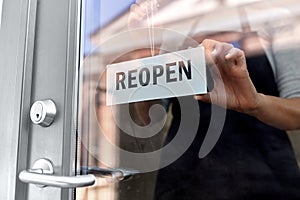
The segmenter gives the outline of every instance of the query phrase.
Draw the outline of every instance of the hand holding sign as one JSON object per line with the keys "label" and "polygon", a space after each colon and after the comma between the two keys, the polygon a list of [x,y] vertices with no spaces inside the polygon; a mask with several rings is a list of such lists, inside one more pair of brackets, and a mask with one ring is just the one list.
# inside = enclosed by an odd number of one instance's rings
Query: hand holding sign
{"label": "hand holding sign", "polygon": [[[249,113],[254,110],[258,103],[258,94],[251,80],[247,69],[245,57],[244,53],[242,50],[235,48],[230,44],[207,39],[203,41],[202,45],[204,46],[205,50],[206,57],[206,61],[208,64],[211,75],[214,81],[214,87],[212,91],[204,95],[196,95],[194,99],[200,100],[206,102],[210,102],[226,108],[235,110],[240,112]],[[225,88],[225,90],[220,90],[221,86]]]}

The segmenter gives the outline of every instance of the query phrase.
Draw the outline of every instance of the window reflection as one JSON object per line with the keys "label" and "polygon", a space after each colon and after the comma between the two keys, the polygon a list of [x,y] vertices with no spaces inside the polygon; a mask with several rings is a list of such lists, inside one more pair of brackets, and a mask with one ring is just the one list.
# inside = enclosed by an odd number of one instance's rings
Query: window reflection
{"label": "window reflection", "polygon": [[[190,48],[199,45],[203,40],[208,38],[229,43],[244,50],[247,57],[255,59],[262,56],[279,55],[270,61],[271,65],[280,64],[285,66],[299,62],[299,36],[300,29],[299,22],[300,4],[295,0],[260,1],[256,0],[239,1],[235,0],[195,0],[191,1],[177,0],[152,0],[148,12],[132,14],[139,11],[129,7],[135,2],[128,0],[115,16],[103,17],[100,12],[114,4],[110,1],[94,1],[94,7],[85,2],[85,8],[83,24],[83,57],[80,69],[81,77],[79,127],[81,148],[80,155],[80,166],[119,167],[126,163],[117,151],[107,149],[103,136],[113,144],[127,151],[139,153],[151,152],[161,148],[165,143],[173,119],[172,106],[177,104],[167,101],[165,108],[167,117],[163,127],[156,136],[147,139],[134,137],[127,134],[116,124],[116,120],[134,132],[133,124],[144,127],[149,124],[148,111],[146,107],[149,102],[144,102],[113,106],[106,106],[106,81],[110,78],[106,76],[106,65]],[[154,199],[157,181],[157,171],[149,173],[143,173],[130,180],[103,186],[100,177],[95,187],[77,190],[77,199]],[[288,88],[285,77],[292,74],[300,78],[300,72],[285,71],[281,69],[273,68],[281,95],[285,97],[292,97],[300,92],[297,87]],[[297,159],[300,155],[298,134],[289,134]],[[150,104],[163,104],[160,100],[150,101]],[[94,18],[86,16],[91,12],[95,13]],[[109,166],[105,163],[101,162],[104,158],[109,161]],[[297,85],[297,80],[293,80],[292,84]],[[141,2],[146,5],[148,1]],[[157,121],[162,121],[164,116]]]}

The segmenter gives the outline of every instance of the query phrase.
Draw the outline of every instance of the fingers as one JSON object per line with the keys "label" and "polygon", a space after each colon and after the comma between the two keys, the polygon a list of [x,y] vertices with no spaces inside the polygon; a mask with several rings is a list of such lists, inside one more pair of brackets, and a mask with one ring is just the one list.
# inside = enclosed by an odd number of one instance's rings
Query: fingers
{"label": "fingers", "polygon": [[214,47],[214,49],[212,53],[213,56],[217,63],[215,64],[219,63],[223,63],[226,62],[225,56],[234,48],[232,44],[224,43],[216,43]]}
{"label": "fingers", "polygon": [[210,103],[211,102],[210,93],[206,93],[208,94],[195,95],[194,98],[196,100],[202,101],[208,103]]}
{"label": "fingers", "polygon": [[222,107],[225,108],[227,107],[227,93],[226,95],[225,90],[218,88],[214,88],[214,89],[206,94],[195,95],[194,98],[195,100],[202,101],[202,102],[214,104]]}
{"label": "fingers", "polygon": [[240,66],[244,64],[245,62],[245,57],[244,52],[239,49],[235,48],[231,48],[233,49],[230,49],[228,53],[225,55],[225,59],[229,61],[234,62],[235,65]]}
{"label": "fingers", "polygon": [[245,63],[245,56],[243,51],[239,49],[234,47],[232,44],[228,43],[219,42],[214,40],[207,39],[202,42],[202,44],[205,48],[206,58],[208,60],[206,60],[210,67],[213,64],[219,65],[217,66],[222,67],[228,66],[227,67],[233,66],[237,67],[239,66],[243,66]]}
{"label": "fingers", "polygon": [[208,39],[206,39],[200,44],[205,47],[206,51],[211,53],[215,48],[215,46],[218,42],[214,40]]}

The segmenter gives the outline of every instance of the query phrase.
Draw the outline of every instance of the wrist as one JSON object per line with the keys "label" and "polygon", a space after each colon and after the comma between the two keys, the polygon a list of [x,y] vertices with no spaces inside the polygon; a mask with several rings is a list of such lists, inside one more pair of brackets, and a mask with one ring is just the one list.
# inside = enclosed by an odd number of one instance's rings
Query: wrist
{"label": "wrist", "polygon": [[264,106],[265,99],[265,95],[261,93],[257,93],[257,95],[255,99],[255,102],[253,102],[253,106],[249,108],[249,109],[245,111],[246,114],[256,117],[256,118],[260,116],[261,115],[261,111]]}

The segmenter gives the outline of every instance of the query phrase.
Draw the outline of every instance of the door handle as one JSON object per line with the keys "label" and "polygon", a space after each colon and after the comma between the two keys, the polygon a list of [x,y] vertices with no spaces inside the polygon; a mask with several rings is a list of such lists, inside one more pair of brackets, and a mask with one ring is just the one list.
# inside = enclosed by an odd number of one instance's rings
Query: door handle
{"label": "door handle", "polygon": [[120,168],[112,169],[107,169],[96,167],[81,167],[80,172],[80,174],[92,174],[98,177],[105,178],[107,183],[111,183],[121,181],[130,179],[130,178],[139,173],[137,170],[132,170]]}
{"label": "door handle", "polygon": [[43,170],[39,171],[34,170],[24,170],[19,174],[19,178],[22,182],[35,184],[38,186],[43,187],[50,186],[64,188],[72,188],[90,186],[94,184],[95,182],[95,176],[88,174],[90,175],[67,176],[60,176],[48,175],[43,173]]}
{"label": "door handle", "polygon": [[19,178],[22,182],[35,184],[40,187],[53,186],[53,187],[68,188],[82,187],[89,186],[93,185],[95,182],[95,176],[90,174],[89,175],[67,176],[62,176],[52,175],[54,174],[54,170],[53,165],[51,161],[47,159],[39,159],[33,164],[32,169],[27,170],[27,169],[20,172],[19,174]]}
{"label": "door handle", "polygon": [[[53,166],[50,160],[46,159],[38,159],[34,164],[30,170],[24,170],[19,173],[19,178],[22,182],[35,184],[40,187],[44,187],[48,186],[64,188],[71,188],[91,186],[94,185],[96,178],[93,174],[82,175],[72,176],[61,176],[53,175],[54,173]],[[117,182],[130,178],[130,177],[138,172],[119,169],[115,169],[111,170],[110,169],[94,168],[82,168],[81,171],[87,173],[93,173],[99,177],[99,179],[103,179],[98,183],[107,184]]]}

